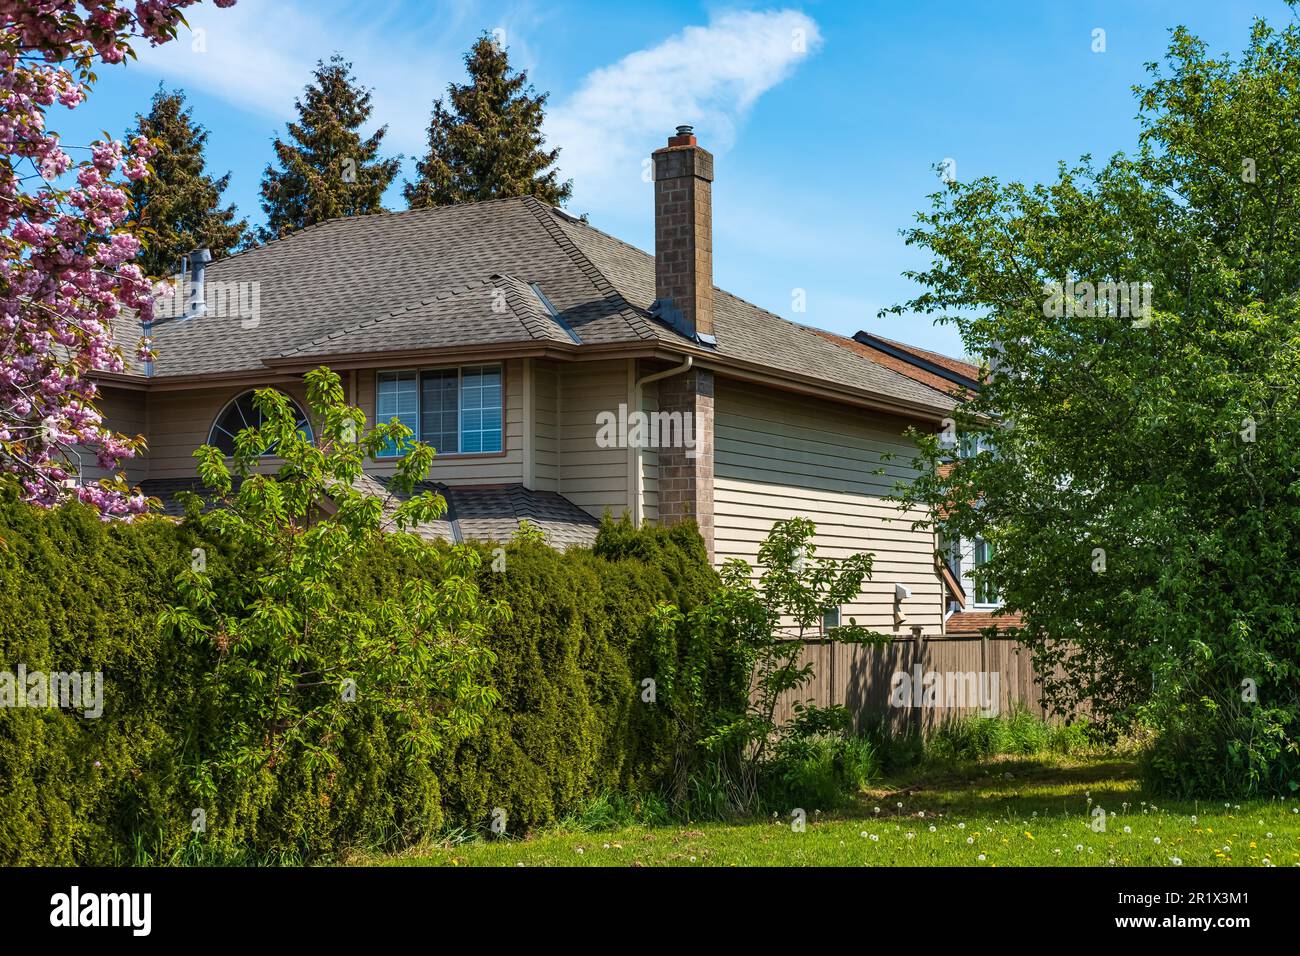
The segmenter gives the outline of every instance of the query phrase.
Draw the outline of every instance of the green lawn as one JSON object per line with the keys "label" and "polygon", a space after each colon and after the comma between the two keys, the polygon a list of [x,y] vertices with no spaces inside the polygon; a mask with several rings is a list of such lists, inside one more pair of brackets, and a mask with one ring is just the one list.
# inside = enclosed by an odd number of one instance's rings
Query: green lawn
{"label": "green lawn", "polygon": [[[983,866],[1300,865],[1300,800],[1224,803],[1153,803],[1140,792],[1132,761],[1119,758],[1003,757],[949,771],[926,770],[883,782],[880,789],[868,791],[848,810],[830,814],[808,807],[805,832],[793,831],[788,813],[784,818],[740,824],[702,824],[679,826],[632,826],[612,831],[548,830],[526,840],[485,839],[425,848],[369,861],[389,865],[492,866],[766,866],[770,865]],[[1093,830],[1091,808],[1099,805],[1106,811],[1105,832]]]}

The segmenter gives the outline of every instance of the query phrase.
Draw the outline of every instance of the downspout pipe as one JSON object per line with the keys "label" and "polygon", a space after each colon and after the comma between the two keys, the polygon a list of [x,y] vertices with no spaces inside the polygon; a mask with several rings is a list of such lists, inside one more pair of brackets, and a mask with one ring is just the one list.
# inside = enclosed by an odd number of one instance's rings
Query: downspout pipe
{"label": "downspout pipe", "polygon": [[[639,412],[641,408],[642,387],[646,384],[687,373],[693,368],[693,356],[687,355],[681,365],[641,377],[635,382],[633,391],[634,411]],[[643,449],[638,446],[635,450],[635,499],[632,505],[634,526],[640,527],[643,519],[642,511],[644,495]]]}
{"label": "downspout pipe", "polygon": [[680,366],[675,367],[645,376],[637,380],[635,384],[637,402],[639,411],[639,400],[642,386],[646,384],[688,372],[693,366],[693,356],[688,355]]}

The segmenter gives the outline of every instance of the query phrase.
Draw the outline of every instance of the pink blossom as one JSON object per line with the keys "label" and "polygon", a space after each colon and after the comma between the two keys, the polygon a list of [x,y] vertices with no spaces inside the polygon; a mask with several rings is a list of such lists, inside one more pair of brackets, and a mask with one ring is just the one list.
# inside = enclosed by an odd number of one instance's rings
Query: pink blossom
{"label": "pink blossom", "polygon": [[[98,391],[92,373],[124,370],[125,364],[112,330],[125,305],[144,319],[152,317],[153,291],[134,259],[141,245],[126,225],[127,195],[118,173],[131,182],[145,177],[156,147],[144,139],[92,143],[90,159],[77,168],[75,188],[59,189],[51,182],[72,168],[73,160],[46,126],[45,110],[57,103],[72,110],[85,102],[89,64],[123,62],[134,36],[156,45],[170,40],[184,9],[197,0],[34,0],[0,0],[0,249],[0,343],[0,474],[14,475],[29,502],[52,506],[72,495],[99,509],[102,515],[127,520],[146,511],[145,499],[118,482],[68,489],[62,482],[74,474],[72,452],[79,446],[110,471],[134,454],[134,443],[108,430],[94,404]],[[47,181],[25,191],[19,165],[34,166]],[[234,0],[215,0],[217,7],[230,7]]]}

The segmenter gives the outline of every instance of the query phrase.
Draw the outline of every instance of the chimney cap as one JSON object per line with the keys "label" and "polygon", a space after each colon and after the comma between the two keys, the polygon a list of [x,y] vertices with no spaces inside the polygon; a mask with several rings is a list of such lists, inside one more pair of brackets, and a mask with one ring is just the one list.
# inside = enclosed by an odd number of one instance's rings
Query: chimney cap
{"label": "chimney cap", "polygon": [[667,144],[668,148],[691,146],[697,146],[697,140],[691,125],[680,125],[676,127],[676,134],[669,137]]}

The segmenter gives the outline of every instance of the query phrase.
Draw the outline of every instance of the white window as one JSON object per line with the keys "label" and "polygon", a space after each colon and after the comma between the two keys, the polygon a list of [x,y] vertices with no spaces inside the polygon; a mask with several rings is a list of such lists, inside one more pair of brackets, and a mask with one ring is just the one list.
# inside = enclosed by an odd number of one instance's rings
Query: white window
{"label": "white window", "polygon": [[[418,377],[416,371],[379,372],[376,385],[376,422],[387,423],[395,417],[412,430],[415,437],[419,437],[419,410]],[[382,454],[394,455],[398,452],[395,443],[390,440]]]}
{"label": "white window", "polygon": [[841,612],[839,607],[833,607],[824,609],[822,617],[822,633],[828,633],[833,629],[841,626]]}
{"label": "white window", "polygon": [[[261,428],[265,423],[264,417],[254,401],[254,391],[247,391],[236,397],[225,406],[211,427],[207,443],[217,448],[226,456],[233,456],[235,451],[235,439],[239,432],[249,428]],[[290,397],[290,404],[294,412],[299,429],[308,440],[312,440],[312,429],[307,416],[299,404]],[[273,442],[261,455],[273,455],[276,449]]]}
{"label": "white window", "polygon": [[499,452],[502,448],[502,394],[501,371],[500,366],[474,366],[461,369],[460,397],[461,401],[461,422],[460,426],[461,450],[468,453],[483,452]]}
{"label": "white window", "polygon": [[[501,452],[503,448],[502,371],[498,364],[455,368],[379,372],[376,381],[376,419],[385,423],[395,417],[412,430],[415,438],[429,444],[440,454]],[[382,455],[395,455],[397,450],[391,441]]]}
{"label": "white window", "polygon": [[992,546],[982,538],[977,538],[974,543],[973,552],[973,557],[975,597],[975,605],[994,605],[1000,602],[996,590],[986,576],[980,573],[981,568],[989,561],[992,555]]}

